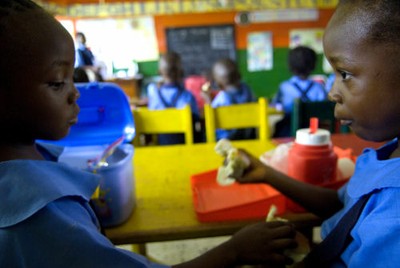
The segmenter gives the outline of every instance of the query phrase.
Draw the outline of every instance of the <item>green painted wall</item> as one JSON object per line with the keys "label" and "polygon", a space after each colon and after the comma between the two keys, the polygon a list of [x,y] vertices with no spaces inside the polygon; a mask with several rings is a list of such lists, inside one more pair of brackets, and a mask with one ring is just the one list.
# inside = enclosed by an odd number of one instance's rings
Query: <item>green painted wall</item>
{"label": "green painted wall", "polygon": [[155,76],[158,74],[158,61],[150,61],[146,62],[138,62],[139,71],[144,77],[148,77]]}
{"label": "green painted wall", "polygon": [[[279,84],[283,81],[290,78],[292,76],[288,68],[287,63],[287,57],[289,50],[288,48],[275,48],[273,52],[273,69],[269,71],[247,72],[247,50],[237,50],[238,62],[239,68],[242,75],[242,79],[253,89],[254,93],[258,96],[263,96],[271,98],[279,88]],[[316,68],[313,74],[323,74],[322,66],[323,56],[318,54],[318,58]]]}
{"label": "green painted wall", "polygon": [[[269,71],[247,72],[247,50],[237,50],[237,60],[240,71],[242,75],[242,80],[250,85],[257,97],[264,96],[270,98],[273,96],[278,89],[280,83],[285,80],[291,77],[290,73],[287,66],[287,57],[289,49],[287,48],[275,48],[273,52],[273,69]],[[145,78],[158,75],[157,69],[158,65],[158,61],[151,61],[149,62],[139,62],[139,71],[143,74]],[[323,74],[322,65],[322,55],[318,55],[316,70],[313,72],[316,74]]]}

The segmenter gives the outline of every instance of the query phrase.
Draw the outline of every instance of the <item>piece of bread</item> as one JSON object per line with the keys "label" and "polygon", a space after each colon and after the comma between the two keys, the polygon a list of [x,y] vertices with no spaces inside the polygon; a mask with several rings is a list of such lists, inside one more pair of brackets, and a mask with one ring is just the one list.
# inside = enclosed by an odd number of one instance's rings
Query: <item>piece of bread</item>
{"label": "piece of bread", "polygon": [[233,147],[229,140],[225,139],[221,139],[215,146],[215,151],[219,154],[225,158],[224,165],[219,167],[217,177],[217,183],[222,186],[232,185],[236,180],[233,178],[241,177],[244,171],[250,164],[248,159],[240,155],[239,151]]}
{"label": "piece of bread", "polygon": [[[296,265],[301,262],[310,251],[310,247],[308,239],[301,233],[300,232],[296,232],[295,239],[298,244],[297,248],[292,249],[288,249],[283,253],[294,261],[294,263],[287,267],[300,267]],[[275,205],[271,205],[271,207],[267,216],[266,220],[267,222],[276,221],[287,221],[286,219],[280,218],[275,216],[277,209]]]}

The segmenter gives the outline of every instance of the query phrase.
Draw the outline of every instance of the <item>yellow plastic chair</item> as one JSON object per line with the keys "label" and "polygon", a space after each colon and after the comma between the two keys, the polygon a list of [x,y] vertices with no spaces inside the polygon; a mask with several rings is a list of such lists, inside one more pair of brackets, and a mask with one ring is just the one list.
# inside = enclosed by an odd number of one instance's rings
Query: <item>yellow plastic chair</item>
{"label": "yellow plastic chair", "polygon": [[185,145],[193,144],[193,136],[192,115],[190,106],[188,104],[183,108],[168,108],[161,110],[149,110],[148,108],[140,107],[133,110],[133,114],[135,123],[136,133],[135,138],[133,142],[135,146],[140,146],[140,141],[139,139],[141,134],[157,134],[180,133],[185,133]]}
{"label": "yellow plastic chair", "polygon": [[226,106],[221,106],[216,108],[212,108],[209,103],[204,106],[206,137],[208,143],[216,142],[216,129],[228,129],[249,128],[254,127],[258,128],[258,139],[265,141],[270,137],[270,133],[268,121],[268,101],[264,98],[259,98],[257,102],[253,103],[237,104]]}

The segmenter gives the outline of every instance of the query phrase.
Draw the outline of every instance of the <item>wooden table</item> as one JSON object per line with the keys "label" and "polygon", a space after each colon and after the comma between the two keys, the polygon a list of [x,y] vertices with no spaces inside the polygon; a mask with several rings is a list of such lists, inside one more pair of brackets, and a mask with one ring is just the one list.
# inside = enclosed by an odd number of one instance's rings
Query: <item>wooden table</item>
{"label": "wooden table", "polygon": [[140,85],[142,77],[139,75],[135,77],[119,78],[112,78],[105,81],[117,84],[125,93],[128,97],[131,101],[131,99],[136,100],[140,98]]}
{"label": "wooden table", "polygon": [[[255,221],[242,221],[207,223],[202,223],[197,220],[192,201],[192,195],[190,187],[190,175],[217,168],[223,159],[214,152],[214,144],[203,144],[148,147],[135,148],[134,165],[136,192],[136,207],[128,221],[119,226],[106,229],[106,235],[114,244],[139,244],[151,242],[230,235],[245,225]],[[364,141],[351,134],[332,135],[333,144],[343,148],[352,148],[358,155],[364,147],[377,147],[377,144]],[[245,148],[255,155],[260,155],[266,151],[274,148],[276,143],[272,141],[265,142],[255,141],[239,141],[234,143],[235,146]],[[308,213],[299,214],[287,213],[282,217],[287,218],[300,228],[318,225],[320,221],[316,216]]]}

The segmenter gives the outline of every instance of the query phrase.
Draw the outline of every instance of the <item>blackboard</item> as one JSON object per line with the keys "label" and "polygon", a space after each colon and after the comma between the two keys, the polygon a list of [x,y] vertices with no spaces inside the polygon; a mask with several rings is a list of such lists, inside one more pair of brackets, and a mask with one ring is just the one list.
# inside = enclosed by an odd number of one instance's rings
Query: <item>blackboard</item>
{"label": "blackboard", "polygon": [[205,71],[210,70],[214,62],[222,58],[231,58],[232,60],[236,60],[236,51],[234,27],[233,25],[215,25],[213,26],[201,26],[193,27],[171,28],[166,28],[167,46],[168,51],[174,51],[180,54],[185,74],[185,76],[192,75],[202,75]]}

